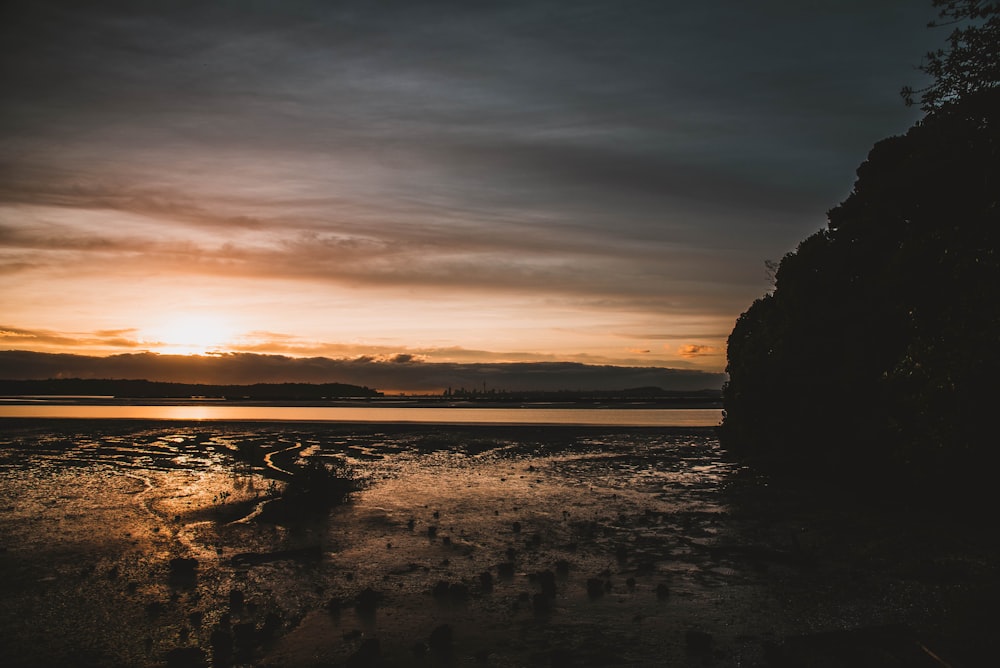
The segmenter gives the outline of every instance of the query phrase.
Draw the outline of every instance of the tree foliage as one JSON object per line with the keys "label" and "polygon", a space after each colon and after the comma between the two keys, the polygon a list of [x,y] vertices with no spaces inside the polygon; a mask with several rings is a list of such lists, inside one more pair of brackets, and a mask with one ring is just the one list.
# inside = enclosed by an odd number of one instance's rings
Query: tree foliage
{"label": "tree foliage", "polygon": [[948,47],[927,53],[919,69],[934,78],[932,83],[919,91],[905,86],[900,93],[908,106],[914,104],[918,94],[921,108],[927,113],[931,113],[949,104],[973,94],[1000,86],[1000,3],[983,0],[933,0],[933,4],[938,10],[938,20],[930,23],[929,28],[953,26],[948,38]]}
{"label": "tree foliage", "polygon": [[756,301],[738,320],[729,339],[723,443],[732,450],[769,459],[800,471],[811,469],[840,476],[865,470],[883,478],[887,471],[916,482],[995,459],[992,447],[992,411],[1000,363],[1000,89],[985,88],[939,109],[903,136],[879,141],[861,166],[851,195],[828,214],[828,226],[804,241],[778,265],[774,292]]}

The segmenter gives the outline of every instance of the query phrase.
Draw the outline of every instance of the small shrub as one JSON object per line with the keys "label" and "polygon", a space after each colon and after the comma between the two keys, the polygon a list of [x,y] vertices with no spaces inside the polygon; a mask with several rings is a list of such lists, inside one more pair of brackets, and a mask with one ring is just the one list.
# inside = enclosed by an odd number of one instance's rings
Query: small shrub
{"label": "small shrub", "polygon": [[304,464],[298,465],[282,496],[283,501],[305,510],[311,509],[322,510],[345,503],[351,494],[361,488],[359,479],[346,463],[342,462],[333,463],[325,462],[317,458],[308,458]]}

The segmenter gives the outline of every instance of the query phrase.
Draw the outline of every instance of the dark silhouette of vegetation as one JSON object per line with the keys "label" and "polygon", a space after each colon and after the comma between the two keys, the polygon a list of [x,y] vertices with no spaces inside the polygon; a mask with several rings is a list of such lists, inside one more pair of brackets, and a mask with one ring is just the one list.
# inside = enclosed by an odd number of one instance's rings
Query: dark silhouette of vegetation
{"label": "dark silhouette of vegetation", "polygon": [[361,482],[355,473],[347,463],[342,461],[325,461],[315,457],[310,457],[296,467],[282,494],[281,499],[287,510],[306,514],[326,511],[330,508],[345,503],[353,492],[358,491],[361,487]]}
{"label": "dark silhouette of vegetation", "polygon": [[[889,479],[951,494],[963,486],[974,488],[976,474],[992,473],[994,424],[991,416],[1000,366],[1000,218],[1000,96],[994,69],[984,69],[987,80],[974,84],[980,70],[965,72],[961,88],[948,77],[939,77],[940,88],[924,101],[934,110],[905,135],[878,142],[860,168],[851,196],[828,213],[828,226],[805,240],[779,263],[773,292],[757,300],[738,320],[729,339],[727,372],[731,375],[723,391],[725,415],[720,434],[728,449],[792,471],[857,479],[869,474],[882,485]],[[996,31],[997,5],[977,2],[935,2],[947,12],[978,11]],[[958,66],[943,54],[932,61],[946,73]],[[996,43],[982,49],[995,58]]]}
{"label": "dark silhouette of vegetation", "polygon": [[918,93],[922,110],[931,113],[950,103],[984,90],[995,89],[1000,85],[1000,3],[983,0],[933,0],[933,4],[938,10],[938,20],[928,24],[930,28],[953,27],[948,39],[948,48],[927,53],[919,69],[934,78],[933,83],[919,90],[907,86],[900,93],[908,106],[914,104]]}
{"label": "dark silhouette of vegetation", "polygon": [[257,400],[318,400],[334,398],[373,397],[383,394],[370,388],[338,383],[261,383],[249,385],[217,385],[114,379],[49,379],[45,380],[0,380],[0,395],[16,396],[35,395],[49,395],[108,396],[120,398],[189,398],[194,397]]}

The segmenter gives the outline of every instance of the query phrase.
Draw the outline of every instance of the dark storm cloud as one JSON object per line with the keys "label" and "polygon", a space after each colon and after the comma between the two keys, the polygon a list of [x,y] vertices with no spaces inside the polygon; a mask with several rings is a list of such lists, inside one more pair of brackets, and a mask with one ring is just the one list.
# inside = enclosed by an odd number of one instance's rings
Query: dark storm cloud
{"label": "dark storm cloud", "polygon": [[[828,168],[852,169],[871,140],[905,128],[905,112],[890,107],[898,87],[898,65],[922,53],[903,43],[926,16],[897,1],[876,10],[860,3],[725,3],[701,9],[682,3],[379,3],[132,3],[32,3],[10,9],[4,37],[4,124],[16,144],[67,140],[72,158],[84,132],[102,140],[132,140],[155,149],[165,143],[207,142],[209,146],[252,146],[262,154],[306,151],[355,153],[376,150],[405,169],[424,163],[425,174],[413,175],[417,185],[449,176],[460,186],[471,166],[476,181],[493,176],[506,186],[538,178],[560,198],[572,186],[585,201],[635,193],[716,201],[722,196],[734,207],[802,210],[850,184],[849,170],[832,186]],[[532,199],[531,186],[506,195]]]}

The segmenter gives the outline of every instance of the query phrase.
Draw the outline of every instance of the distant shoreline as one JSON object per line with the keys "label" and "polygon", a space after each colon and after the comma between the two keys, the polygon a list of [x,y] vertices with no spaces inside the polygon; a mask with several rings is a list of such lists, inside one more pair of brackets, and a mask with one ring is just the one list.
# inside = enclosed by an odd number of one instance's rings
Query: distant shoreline
{"label": "distant shoreline", "polygon": [[349,407],[398,408],[475,409],[491,408],[558,409],[592,409],[606,407],[618,409],[679,409],[722,408],[722,401],[693,397],[686,397],[643,400],[606,398],[602,399],[580,399],[556,401],[453,400],[445,397],[423,396],[416,397],[344,398],[325,400],[268,400],[197,397],[166,397],[134,398],[107,396],[68,395],[23,395],[19,396],[0,396],[0,405],[70,405],[111,406],[160,406],[221,405],[255,407]]}
{"label": "distant shoreline", "polygon": [[442,394],[410,394],[388,395],[370,388],[336,383],[317,384],[299,383],[261,383],[249,385],[213,385],[134,380],[100,379],[50,379],[46,380],[0,380],[0,403],[59,403],[105,405],[144,405],[201,403],[254,406],[368,406],[454,408],[593,408],[605,405],[621,408],[721,408],[722,399],[720,390],[670,391],[655,387],[608,390],[512,391],[503,390],[446,392]]}

